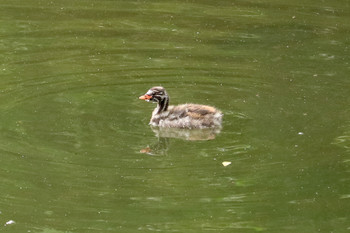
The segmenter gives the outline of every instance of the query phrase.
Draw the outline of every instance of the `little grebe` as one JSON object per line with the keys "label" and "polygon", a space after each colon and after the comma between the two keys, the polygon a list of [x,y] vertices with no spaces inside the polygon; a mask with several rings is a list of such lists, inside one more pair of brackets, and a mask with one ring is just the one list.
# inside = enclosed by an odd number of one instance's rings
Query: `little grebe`
{"label": "little grebe", "polygon": [[223,114],[218,110],[211,106],[195,104],[185,104],[174,106],[169,106],[169,97],[165,89],[161,86],[152,88],[144,95],[139,97],[139,99],[153,102],[157,103],[157,107],[154,110],[149,124],[153,126],[176,128],[220,128]]}

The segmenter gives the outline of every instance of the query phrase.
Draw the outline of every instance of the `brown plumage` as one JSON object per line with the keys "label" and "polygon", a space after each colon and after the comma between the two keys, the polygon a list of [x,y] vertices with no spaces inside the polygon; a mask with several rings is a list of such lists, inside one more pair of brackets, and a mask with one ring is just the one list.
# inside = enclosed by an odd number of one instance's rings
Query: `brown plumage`
{"label": "brown plumage", "polygon": [[166,91],[163,87],[153,87],[144,95],[139,97],[139,99],[150,101],[157,103],[157,106],[154,110],[150,121],[150,125],[155,126],[163,127],[180,128],[210,128],[221,127],[222,118],[223,114],[218,110],[211,106],[195,104],[185,104],[174,106],[169,106],[169,97]]}

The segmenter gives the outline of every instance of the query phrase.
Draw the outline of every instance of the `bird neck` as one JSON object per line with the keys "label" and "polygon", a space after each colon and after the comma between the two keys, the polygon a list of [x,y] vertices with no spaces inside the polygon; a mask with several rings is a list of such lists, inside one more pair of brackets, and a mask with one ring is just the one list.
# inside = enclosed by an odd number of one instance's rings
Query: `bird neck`
{"label": "bird neck", "polygon": [[157,114],[160,114],[162,112],[167,111],[169,104],[169,98],[168,96],[164,96],[158,101],[157,110]]}

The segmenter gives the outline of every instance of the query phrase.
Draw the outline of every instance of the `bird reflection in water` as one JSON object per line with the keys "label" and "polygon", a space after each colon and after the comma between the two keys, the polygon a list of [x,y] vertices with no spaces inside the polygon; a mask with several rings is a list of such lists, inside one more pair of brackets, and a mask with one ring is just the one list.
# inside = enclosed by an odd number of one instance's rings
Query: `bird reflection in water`
{"label": "bird reflection in water", "polygon": [[198,141],[213,140],[220,132],[222,128],[215,128],[193,129],[169,128],[151,126],[151,128],[157,138],[156,142],[149,146],[140,150],[140,153],[151,155],[163,155],[167,154],[168,149],[171,139],[181,139],[191,141]]}

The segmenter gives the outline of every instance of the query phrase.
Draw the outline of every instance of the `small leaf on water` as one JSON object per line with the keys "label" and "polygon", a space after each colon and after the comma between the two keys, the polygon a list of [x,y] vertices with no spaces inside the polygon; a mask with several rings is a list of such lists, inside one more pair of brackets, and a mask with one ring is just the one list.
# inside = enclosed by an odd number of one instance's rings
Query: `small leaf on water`
{"label": "small leaf on water", "polygon": [[228,161],[224,161],[223,163],[222,161],[222,165],[226,167],[227,166],[231,164],[232,163]]}

